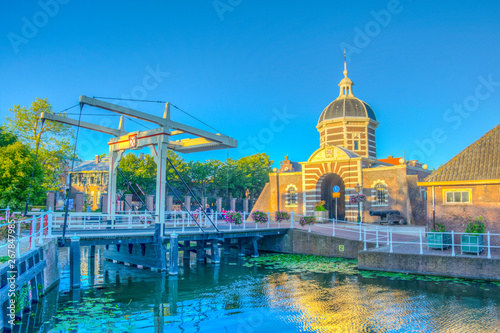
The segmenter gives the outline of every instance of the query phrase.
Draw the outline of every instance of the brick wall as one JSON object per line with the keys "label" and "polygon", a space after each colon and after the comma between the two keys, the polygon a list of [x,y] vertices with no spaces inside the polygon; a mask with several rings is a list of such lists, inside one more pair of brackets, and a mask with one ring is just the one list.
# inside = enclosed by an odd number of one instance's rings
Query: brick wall
{"label": "brick wall", "polygon": [[[474,218],[482,215],[485,219],[486,230],[492,233],[500,234],[500,185],[469,185],[467,186],[434,186],[435,200],[435,209],[436,223],[444,224],[448,230],[453,230],[457,232],[463,232],[467,223],[469,218]],[[443,192],[446,189],[471,189],[471,204],[454,204],[444,203]],[[428,207],[429,225],[433,228],[432,217],[432,186],[427,189],[428,195]]]}

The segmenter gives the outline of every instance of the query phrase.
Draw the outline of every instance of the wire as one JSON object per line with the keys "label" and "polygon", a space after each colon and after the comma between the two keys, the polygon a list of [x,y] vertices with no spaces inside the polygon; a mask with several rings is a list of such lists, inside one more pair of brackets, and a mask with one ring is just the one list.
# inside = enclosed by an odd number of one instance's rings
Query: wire
{"label": "wire", "polygon": [[71,109],[79,105],[79,103],[76,104],[61,111],[55,113],[56,115],[62,113]]}
{"label": "wire", "polygon": [[[123,100],[141,102],[159,103],[163,103],[164,104],[168,102],[164,101],[144,100],[137,99],[121,98],[100,97],[98,97],[94,96],[93,98],[101,99],[116,100]],[[222,133],[222,132],[211,126],[206,123],[198,118],[192,115],[175,105],[171,103],[170,104],[171,106],[182,112],[192,118],[198,121],[204,125],[208,127],[222,135],[227,136]]]}
{"label": "wire", "polygon": [[[103,114],[87,114],[85,115],[92,116],[104,116],[117,117],[121,115],[117,115]],[[79,113],[65,113],[68,115],[79,115]]]}

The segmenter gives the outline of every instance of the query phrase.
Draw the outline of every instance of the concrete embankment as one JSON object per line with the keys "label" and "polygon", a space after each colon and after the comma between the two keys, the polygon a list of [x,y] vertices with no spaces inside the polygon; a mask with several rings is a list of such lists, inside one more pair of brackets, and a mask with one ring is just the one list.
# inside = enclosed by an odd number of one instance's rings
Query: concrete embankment
{"label": "concrete embankment", "polygon": [[291,228],[285,235],[269,236],[259,241],[259,249],[263,251],[286,253],[304,254],[358,259],[358,269],[395,272],[475,279],[500,280],[500,258],[490,258],[461,255],[454,256],[438,254],[391,253],[387,251],[376,250],[374,244],[368,243],[365,252],[363,242],[358,240],[352,240],[317,234]]}

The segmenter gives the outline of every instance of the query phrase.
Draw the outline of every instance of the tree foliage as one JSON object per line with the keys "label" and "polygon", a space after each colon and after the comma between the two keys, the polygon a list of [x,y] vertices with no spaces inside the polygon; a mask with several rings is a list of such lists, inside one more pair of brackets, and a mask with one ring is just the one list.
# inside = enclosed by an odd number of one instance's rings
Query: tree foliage
{"label": "tree foliage", "polygon": [[[30,147],[34,153],[39,143],[38,160],[43,167],[44,173],[44,177],[42,181],[42,187],[46,190],[58,190],[61,185],[60,179],[66,165],[66,161],[72,154],[70,141],[74,136],[72,127],[57,122],[47,121],[42,123],[39,117],[42,112],[54,114],[52,107],[47,99],[36,98],[28,108],[16,104],[11,110],[13,117],[6,117],[7,128],[23,143]],[[62,117],[66,114],[60,114]]]}
{"label": "tree foliage", "polygon": [[[35,162],[34,155],[30,152],[30,148],[20,142],[16,142],[0,148],[0,207],[6,207],[7,205],[12,209],[20,209],[24,208],[28,194],[33,166]],[[44,190],[42,186],[43,174],[42,168],[40,164],[36,163],[35,168],[30,203],[37,205],[44,203]],[[4,140],[4,135],[0,134],[0,140]]]}

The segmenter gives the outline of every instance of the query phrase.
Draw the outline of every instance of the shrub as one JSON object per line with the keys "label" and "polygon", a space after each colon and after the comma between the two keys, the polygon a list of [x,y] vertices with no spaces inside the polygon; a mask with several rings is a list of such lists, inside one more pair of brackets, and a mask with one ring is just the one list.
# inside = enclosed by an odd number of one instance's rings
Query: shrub
{"label": "shrub", "polygon": [[484,222],[484,217],[480,216],[479,216],[474,219],[470,218],[469,219],[470,222],[466,225],[465,232],[465,233],[476,234],[481,234],[486,232],[486,230]]}
{"label": "shrub", "polygon": [[313,216],[305,216],[300,219],[299,223],[301,226],[310,225],[314,224],[316,222],[316,218]]}
{"label": "shrub", "polygon": [[320,205],[322,206],[317,206],[315,207],[315,211],[328,211],[323,207],[325,206]]}
{"label": "shrub", "polygon": [[284,211],[276,211],[275,214],[275,221],[279,222],[286,221],[286,220],[290,219],[290,214],[288,212]]}
{"label": "shrub", "polygon": [[434,229],[431,229],[431,232],[445,232],[446,230],[446,229],[445,225],[438,223],[436,223],[436,225]]}
{"label": "shrub", "polygon": [[240,224],[243,222],[241,213],[233,211],[230,211],[226,213],[225,220],[228,223],[232,223],[236,225]]}
{"label": "shrub", "polygon": [[268,217],[267,213],[266,213],[262,211],[257,210],[253,212],[252,211],[252,216],[253,220],[257,223],[265,223],[268,221]]}

